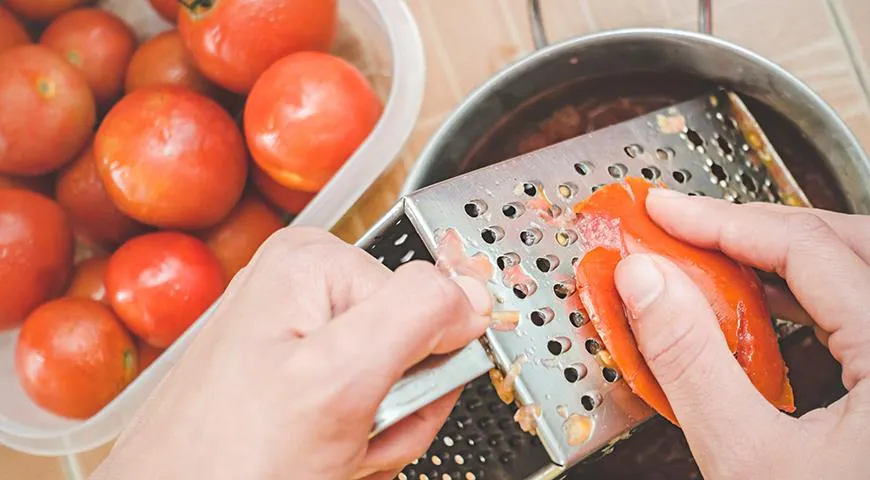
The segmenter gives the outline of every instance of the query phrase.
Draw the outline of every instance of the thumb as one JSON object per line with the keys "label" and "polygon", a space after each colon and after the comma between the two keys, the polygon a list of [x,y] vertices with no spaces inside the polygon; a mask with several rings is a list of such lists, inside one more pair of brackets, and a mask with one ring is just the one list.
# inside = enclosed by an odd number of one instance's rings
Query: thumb
{"label": "thumb", "polygon": [[704,295],[686,274],[669,261],[656,255],[633,254],[618,264],[615,274],[616,286],[630,314],[630,323],[641,353],[664,391],[695,455],[711,456],[731,439],[756,438],[779,414],[754,387],[731,353],[713,312]]}

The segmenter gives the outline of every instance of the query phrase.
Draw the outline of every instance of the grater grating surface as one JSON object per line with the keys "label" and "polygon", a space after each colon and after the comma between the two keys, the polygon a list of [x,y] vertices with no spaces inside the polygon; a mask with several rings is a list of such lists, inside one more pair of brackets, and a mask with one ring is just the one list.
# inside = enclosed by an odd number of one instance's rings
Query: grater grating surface
{"label": "grater grating surface", "polygon": [[414,465],[409,465],[399,478],[427,479],[496,478],[555,478],[561,470],[603,450],[651,417],[653,412],[627,388],[591,326],[580,311],[574,288],[572,263],[582,256],[582,242],[572,227],[571,208],[601,185],[620,181],[627,176],[641,176],[691,194],[714,196],[737,202],[764,201],[808,206],[808,201],[738,97],[730,92],[720,91],[445,181],[409,195],[362,242],[369,252],[393,269],[412,259],[432,260],[432,253],[450,230],[463,240],[468,255],[485,254],[495,268],[490,287],[498,302],[496,310],[520,312],[520,322],[513,331],[488,330],[483,344],[501,372],[518,371],[514,387],[518,404],[535,417],[538,437],[523,433],[513,420],[514,409],[499,402],[486,376],[472,381],[430,451]]}

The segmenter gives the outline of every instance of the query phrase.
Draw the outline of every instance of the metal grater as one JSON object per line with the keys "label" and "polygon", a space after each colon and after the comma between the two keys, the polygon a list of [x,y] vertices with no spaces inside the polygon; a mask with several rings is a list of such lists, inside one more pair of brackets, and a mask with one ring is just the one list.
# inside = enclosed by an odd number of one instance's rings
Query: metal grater
{"label": "metal grater", "polygon": [[[494,270],[489,286],[496,300],[495,311],[520,313],[520,321],[513,331],[488,330],[484,337],[452,355],[427,359],[396,384],[380,407],[372,436],[463,383],[469,385],[427,454],[398,475],[400,479],[441,480],[557,478],[578,462],[606,452],[655,413],[632,393],[609,358],[593,327],[577,309],[572,266],[583,254],[581,240],[568,222],[544,221],[532,204],[544,194],[555,207],[547,211],[552,215],[567,211],[602,185],[619,181],[627,176],[640,176],[686,193],[724,198],[734,202],[764,201],[809,207],[809,202],[739,97],[730,91],[719,91],[429,186],[403,198],[358,244],[392,269],[415,258],[432,261],[440,240],[451,229],[461,238],[468,255],[486,255]],[[514,388],[516,407],[501,403],[486,372],[502,376],[517,372]],[[533,416],[537,437],[522,431],[513,418],[518,409]],[[505,280],[505,268],[518,263],[526,275]],[[779,323],[781,337],[795,330],[786,323]],[[582,439],[575,434],[589,426],[592,432]]]}

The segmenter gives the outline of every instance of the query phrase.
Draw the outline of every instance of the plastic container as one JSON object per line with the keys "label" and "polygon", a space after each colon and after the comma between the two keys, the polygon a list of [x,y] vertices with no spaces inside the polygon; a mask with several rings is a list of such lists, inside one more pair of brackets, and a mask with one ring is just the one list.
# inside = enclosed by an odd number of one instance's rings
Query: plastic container
{"label": "plastic container", "polygon": [[[425,80],[425,58],[418,30],[411,14],[402,0],[341,0],[341,31],[334,52],[351,61],[368,76],[385,101],[384,112],[374,131],[343,168],[293,223],[331,229],[384,172],[392,166],[413,128],[421,107]],[[13,355],[17,331],[0,333],[0,442],[14,449],[37,455],[63,456],[89,450],[115,439],[141,404],[180,356],[212,311],[214,306],[120,395],[99,413],[87,421],[70,421],[48,413],[33,404],[20,387],[14,370]],[[170,27],[153,13],[145,0],[110,0],[100,2],[101,6],[122,16],[143,39]]]}

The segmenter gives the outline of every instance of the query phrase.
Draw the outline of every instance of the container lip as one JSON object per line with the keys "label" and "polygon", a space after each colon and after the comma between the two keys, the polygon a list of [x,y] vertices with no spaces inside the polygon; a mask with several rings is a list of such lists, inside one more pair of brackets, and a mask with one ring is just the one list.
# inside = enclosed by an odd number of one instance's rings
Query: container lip
{"label": "container lip", "polygon": [[[852,145],[859,145],[857,138],[832,107],[807,85],[791,73],[772,61],[748,49],[714,36],[695,32],[664,28],[627,28],[594,33],[574,38],[542,48],[517,61],[505,68],[477,87],[456,107],[430,139],[409,171],[399,195],[405,196],[427,185],[425,178],[431,163],[437,161],[433,157],[443,144],[448,141],[459,124],[467,119],[477,104],[489,97],[506,81],[514,80],[528,70],[536,67],[567,50],[587,45],[626,40],[638,40],[655,39],[679,42],[695,42],[711,47],[729,51],[773,72],[795,86],[817,109],[819,117],[823,117],[837,129],[845,141]],[[870,163],[867,154],[859,147],[853,153],[866,164]]]}
{"label": "container lip", "polygon": [[[387,30],[391,46],[393,76],[390,93],[382,115],[371,134],[330,181],[302,212],[293,219],[290,226],[310,226],[328,229],[333,227],[398,156],[411,134],[421,111],[426,80],[426,59],[420,32],[412,14],[404,0],[370,0],[379,12]],[[369,159],[367,164],[360,164],[361,157]]]}

